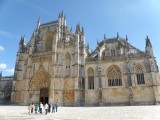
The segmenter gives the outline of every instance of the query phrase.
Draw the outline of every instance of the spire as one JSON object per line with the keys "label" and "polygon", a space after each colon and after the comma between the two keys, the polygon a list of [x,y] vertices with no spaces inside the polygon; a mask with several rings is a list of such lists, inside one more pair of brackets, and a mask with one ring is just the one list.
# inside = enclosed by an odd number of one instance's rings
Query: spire
{"label": "spire", "polygon": [[40,24],[40,18],[39,16],[37,23],[37,30],[39,30]]}
{"label": "spire", "polygon": [[23,45],[26,45],[26,37],[24,33],[23,40]]}
{"label": "spire", "polygon": [[19,44],[19,51],[21,52],[25,52],[26,48],[26,40],[25,35],[21,37]]}
{"label": "spire", "polygon": [[149,38],[150,37],[146,36],[146,45],[145,50],[146,54],[150,55],[151,57],[155,57],[154,56],[151,43]]}
{"label": "spire", "polygon": [[62,17],[61,16],[59,12],[58,18]]}
{"label": "spire", "polygon": [[66,19],[66,13],[64,16],[64,19]]}
{"label": "spire", "polygon": [[99,45],[99,41],[97,37],[97,47]]}
{"label": "spire", "polygon": [[82,26],[82,35],[84,35],[84,28]]}
{"label": "spire", "polygon": [[119,33],[117,31],[117,39],[119,39]]}
{"label": "spire", "polygon": [[128,38],[126,34],[126,41],[128,44]]}
{"label": "spire", "polygon": [[80,26],[79,22],[76,26],[76,34],[79,34],[80,32]]}
{"label": "spire", "polygon": [[104,39],[106,39],[106,35],[104,33]]}
{"label": "spire", "polygon": [[21,35],[21,38],[19,44],[20,45],[22,45],[23,41],[23,37]]}
{"label": "spire", "polygon": [[146,46],[150,46],[152,49],[152,46],[150,40],[148,36],[146,36]]}
{"label": "spire", "polygon": [[64,17],[64,14],[62,9],[61,17]]}
{"label": "spire", "polygon": [[87,43],[87,50],[89,50],[89,43]]}

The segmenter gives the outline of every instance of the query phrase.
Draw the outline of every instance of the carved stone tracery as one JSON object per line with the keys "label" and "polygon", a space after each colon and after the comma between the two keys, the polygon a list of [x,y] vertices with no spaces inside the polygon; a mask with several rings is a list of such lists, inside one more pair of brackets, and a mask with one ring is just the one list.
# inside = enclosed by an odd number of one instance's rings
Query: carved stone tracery
{"label": "carved stone tracery", "polygon": [[49,76],[45,71],[43,67],[40,67],[37,71],[33,76],[31,82],[31,88],[34,89],[49,88],[50,82],[50,78],[49,80],[50,77]]}

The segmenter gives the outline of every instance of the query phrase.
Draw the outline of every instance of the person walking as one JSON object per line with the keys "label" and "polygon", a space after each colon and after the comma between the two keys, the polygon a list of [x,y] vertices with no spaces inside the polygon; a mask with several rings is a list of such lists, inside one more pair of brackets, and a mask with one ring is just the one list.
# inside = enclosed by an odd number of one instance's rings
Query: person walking
{"label": "person walking", "polygon": [[43,105],[41,101],[40,103],[39,107],[40,111],[41,115],[42,113],[42,109]]}
{"label": "person walking", "polygon": [[58,106],[58,103],[56,102],[55,107],[57,113]]}
{"label": "person walking", "polygon": [[45,109],[45,113],[47,116],[48,110],[48,104],[46,103],[44,107]]}
{"label": "person walking", "polygon": [[54,112],[55,114],[55,105],[56,104],[52,103],[52,114]]}
{"label": "person walking", "polygon": [[31,104],[29,102],[28,110],[29,116],[31,112]]}

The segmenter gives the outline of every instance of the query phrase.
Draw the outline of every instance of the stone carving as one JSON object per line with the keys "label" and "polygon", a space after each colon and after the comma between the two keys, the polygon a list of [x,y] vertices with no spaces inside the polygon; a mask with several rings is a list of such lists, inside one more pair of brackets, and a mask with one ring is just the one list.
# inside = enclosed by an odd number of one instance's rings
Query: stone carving
{"label": "stone carving", "polygon": [[31,82],[31,88],[33,89],[48,88],[49,88],[50,83],[50,79],[49,75],[45,72],[43,67],[41,66],[37,72],[33,75]]}
{"label": "stone carving", "polygon": [[89,69],[88,67],[87,74],[88,72],[88,76],[94,76],[94,72],[93,68],[90,67]]}
{"label": "stone carving", "polygon": [[63,92],[64,100],[74,100],[75,95],[74,90],[68,90]]}

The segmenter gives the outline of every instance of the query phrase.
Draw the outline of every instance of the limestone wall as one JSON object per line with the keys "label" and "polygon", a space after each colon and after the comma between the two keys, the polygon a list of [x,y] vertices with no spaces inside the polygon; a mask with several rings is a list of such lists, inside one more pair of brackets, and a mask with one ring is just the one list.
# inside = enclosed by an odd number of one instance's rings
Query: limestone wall
{"label": "limestone wall", "polygon": [[12,93],[12,101],[13,103],[24,104],[28,104],[29,96],[28,91],[29,93],[28,88],[28,80],[16,80],[14,86],[14,91]]}
{"label": "limestone wall", "polygon": [[12,85],[13,81],[8,80],[10,81],[7,80],[3,80],[1,81],[0,82],[0,104],[10,104],[11,102],[11,97],[12,89]]}

